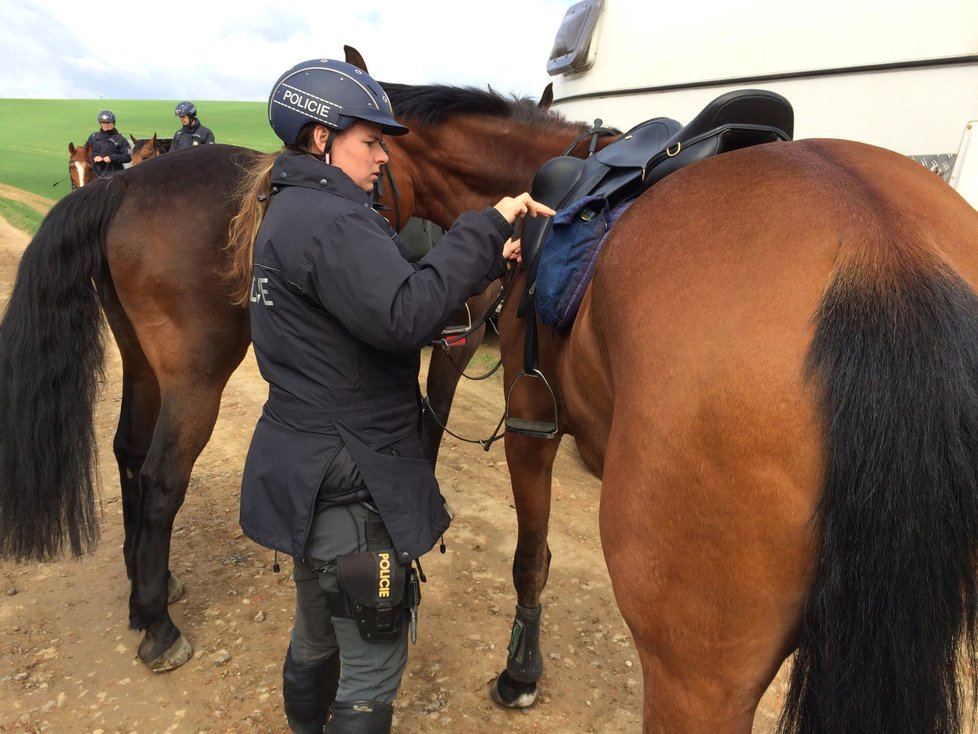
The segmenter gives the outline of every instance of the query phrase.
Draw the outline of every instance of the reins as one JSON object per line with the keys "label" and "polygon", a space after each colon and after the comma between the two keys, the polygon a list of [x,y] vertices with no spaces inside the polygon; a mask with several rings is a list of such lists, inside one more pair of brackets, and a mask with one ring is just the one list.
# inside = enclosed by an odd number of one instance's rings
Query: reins
{"label": "reins", "polygon": [[[505,282],[501,286],[498,294],[481,318],[462,333],[454,336],[450,339],[443,338],[432,342],[433,346],[441,346],[448,353],[452,343],[467,337],[484,325],[489,323],[498,336],[498,331],[491,320],[492,315],[497,309],[504,299],[508,286],[515,276],[515,268],[512,268]],[[493,444],[503,436],[500,430],[504,423],[506,415],[505,409],[491,436],[487,438],[472,439],[464,437],[451,431],[438,417],[427,396],[422,397],[422,411],[427,411],[435,422],[444,432],[461,441],[480,445],[487,453]],[[485,373],[477,377],[472,377],[466,374],[464,369],[460,369],[449,353],[448,357],[451,364],[461,376],[474,381],[484,380],[496,373],[503,362],[501,357],[492,368]]]}

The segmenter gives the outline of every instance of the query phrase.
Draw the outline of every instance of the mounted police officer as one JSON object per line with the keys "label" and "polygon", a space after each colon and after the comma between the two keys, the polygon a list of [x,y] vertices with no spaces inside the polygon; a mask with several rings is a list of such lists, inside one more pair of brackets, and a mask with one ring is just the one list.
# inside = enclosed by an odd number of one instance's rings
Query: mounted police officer
{"label": "mounted police officer", "polygon": [[244,532],[255,542],[293,555],[296,592],[295,621],[283,669],[284,708],[292,732],[389,733],[394,701],[407,660],[407,633],[419,596],[413,562],[430,549],[451,521],[433,471],[420,446],[419,351],[435,337],[457,308],[505,272],[507,260],[519,255],[518,242],[510,240],[518,216],[554,213],[525,194],[461,216],[430,253],[412,266],[397,235],[371,205],[371,192],[389,158],[383,136],[406,134],[381,86],[360,68],[335,60],[312,60],[297,65],[277,79],[269,99],[269,122],[286,147],[272,166],[269,205],[255,242],[250,313],[254,349],[270,393],[254,433],[244,470],[240,520]]}
{"label": "mounted police officer", "polygon": [[131,162],[131,147],[129,143],[118,131],[115,126],[116,120],[114,113],[109,110],[101,110],[98,115],[100,130],[92,133],[89,137],[87,143],[89,147],[93,172],[96,177],[106,177],[114,175],[124,170],[124,164]]}
{"label": "mounted police officer", "polygon": [[197,117],[197,110],[194,104],[188,100],[178,104],[175,108],[175,115],[180,119],[182,127],[174,133],[170,151],[174,151],[206,144],[212,144],[216,142],[214,135],[210,129],[202,125]]}

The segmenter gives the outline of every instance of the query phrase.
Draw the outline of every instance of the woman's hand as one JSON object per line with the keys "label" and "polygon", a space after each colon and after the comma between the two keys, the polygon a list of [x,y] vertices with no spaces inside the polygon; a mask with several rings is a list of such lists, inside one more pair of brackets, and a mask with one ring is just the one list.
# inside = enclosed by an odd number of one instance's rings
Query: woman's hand
{"label": "woman's hand", "polygon": [[522,263],[521,252],[521,239],[509,239],[504,243],[503,252],[503,258],[507,260],[514,260],[518,263]]}
{"label": "woman's hand", "polygon": [[510,224],[527,214],[534,217],[539,215],[548,216],[553,216],[556,212],[549,207],[532,199],[529,193],[525,192],[516,197],[505,197],[496,204],[494,208],[502,214]]}

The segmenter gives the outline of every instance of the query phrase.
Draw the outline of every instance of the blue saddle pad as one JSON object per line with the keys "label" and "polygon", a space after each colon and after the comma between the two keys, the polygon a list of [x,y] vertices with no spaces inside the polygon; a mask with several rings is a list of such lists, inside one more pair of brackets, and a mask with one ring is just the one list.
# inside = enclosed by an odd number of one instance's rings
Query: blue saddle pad
{"label": "blue saddle pad", "polygon": [[539,259],[534,293],[538,314],[542,322],[558,330],[564,330],[572,324],[595,269],[599,253],[612,226],[631,202],[627,202],[612,210],[605,198],[598,196],[585,197],[558,211],[554,217],[551,229],[542,247]]}

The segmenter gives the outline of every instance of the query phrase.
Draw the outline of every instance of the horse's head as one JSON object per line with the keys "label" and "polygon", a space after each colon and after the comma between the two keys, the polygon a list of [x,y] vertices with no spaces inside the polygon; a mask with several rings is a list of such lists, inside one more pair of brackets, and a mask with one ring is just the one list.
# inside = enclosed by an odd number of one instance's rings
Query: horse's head
{"label": "horse's head", "polygon": [[157,137],[155,132],[152,137],[148,139],[138,139],[130,134],[130,137],[133,143],[131,154],[131,167],[136,165],[150,158],[160,155],[160,147],[157,142]]}
{"label": "horse's head", "polygon": [[90,151],[90,147],[87,143],[81,147],[77,147],[71,142],[68,143],[68,150],[70,155],[69,162],[69,173],[73,190],[81,187],[91,182],[94,178],[93,174]]}

